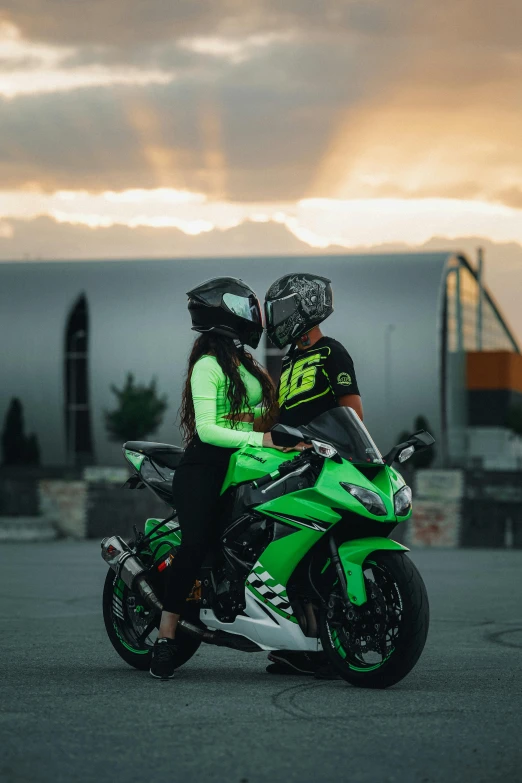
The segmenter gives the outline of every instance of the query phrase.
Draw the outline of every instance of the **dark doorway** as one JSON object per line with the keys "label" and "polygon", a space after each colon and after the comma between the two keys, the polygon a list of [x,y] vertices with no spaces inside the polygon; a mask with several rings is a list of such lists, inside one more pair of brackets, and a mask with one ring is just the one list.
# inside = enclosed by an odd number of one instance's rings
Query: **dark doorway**
{"label": "dark doorway", "polygon": [[73,307],[67,320],[65,339],[65,416],[68,460],[70,464],[79,465],[91,464],[94,460],[92,440],[89,398],[88,356],[89,334],[89,322],[87,301],[85,296],[81,295]]}

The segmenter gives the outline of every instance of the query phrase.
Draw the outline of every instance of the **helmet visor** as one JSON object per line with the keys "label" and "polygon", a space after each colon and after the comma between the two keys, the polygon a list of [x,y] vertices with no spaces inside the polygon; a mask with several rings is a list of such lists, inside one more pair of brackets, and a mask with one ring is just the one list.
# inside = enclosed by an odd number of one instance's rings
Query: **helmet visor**
{"label": "helmet visor", "polygon": [[223,303],[231,312],[239,317],[256,324],[262,325],[262,317],[260,305],[256,297],[252,295],[248,297],[226,292],[222,298]]}
{"label": "helmet visor", "polygon": [[298,298],[297,294],[290,294],[290,295],[280,299],[272,301],[266,301],[265,305],[266,313],[267,327],[271,328],[275,328],[296,312],[298,308]]}

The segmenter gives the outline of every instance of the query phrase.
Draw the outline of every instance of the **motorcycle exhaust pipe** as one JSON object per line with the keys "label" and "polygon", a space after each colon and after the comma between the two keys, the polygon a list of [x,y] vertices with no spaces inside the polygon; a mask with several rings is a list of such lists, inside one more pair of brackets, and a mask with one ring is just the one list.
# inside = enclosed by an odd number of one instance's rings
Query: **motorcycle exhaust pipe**
{"label": "motorcycle exhaust pipe", "polygon": [[164,607],[146,580],[145,574],[146,569],[137,556],[133,554],[126,542],[120,536],[112,536],[101,540],[101,553],[104,560],[133,592],[138,591],[148,605],[160,613]]}
{"label": "motorcycle exhaust pipe", "polygon": [[181,618],[178,623],[178,624],[186,633],[194,638],[197,638],[204,642],[212,643],[213,632],[206,628],[199,626],[193,624]]}
{"label": "motorcycle exhaust pipe", "polygon": [[178,624],[187,634],[204,642],[213,645],[226,647],[245,652],[257,652],[263,649],[254,642],[242,636],[225,632],[220,630],[213,630],[195,625],[181,618]]}

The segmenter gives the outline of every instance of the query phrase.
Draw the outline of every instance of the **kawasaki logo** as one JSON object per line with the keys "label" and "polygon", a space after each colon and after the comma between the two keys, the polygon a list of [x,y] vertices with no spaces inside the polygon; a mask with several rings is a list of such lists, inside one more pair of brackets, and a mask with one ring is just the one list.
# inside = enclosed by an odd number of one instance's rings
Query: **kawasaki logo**
{"label": "kawasaki logo", "polygon": [[261,463],[265,463],[267,460],[258,456],[248,452],[244,452],[243,456],[249,457]]}
{"label": "kawasaki logo", "polygon": [[337,383],[341,385],[351,385],[352,383],[352,379],[349,373],[343,372],[342,372],[338,375],[337,379]]}

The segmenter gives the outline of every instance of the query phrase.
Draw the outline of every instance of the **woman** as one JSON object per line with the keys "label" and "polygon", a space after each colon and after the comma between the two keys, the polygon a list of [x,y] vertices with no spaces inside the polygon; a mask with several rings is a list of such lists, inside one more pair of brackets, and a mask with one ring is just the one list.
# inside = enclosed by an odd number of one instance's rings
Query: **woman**
{"label": "woman", "polygon": [[256,349],[263,331],[261,309],[255,293],[239,279],[223,277],[210,280],[188,292],[188,306],[194,330],[201,333],[195,342],[190,356],[181,408],[181,424],[188,446],[173,479],[173,494],[182,533],[182,542],[172,567],[168,569],[164,601],[158,636],[153,651],[150,672],[153,677],[168,679],[174,675],[176,648],[175,636],[178,619],[207,553],[217,541],[221,489],[232,452],[246,445],[274,448],[270,432],[253,432],[254,410],[260,403],[267,416],[275,402],[274,388],[270,377],[244,348],[245,344]]}

